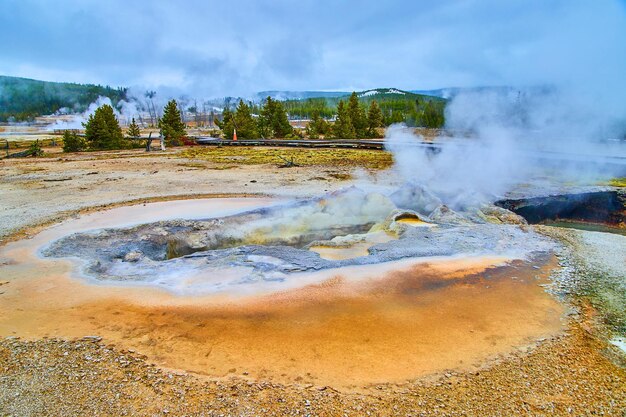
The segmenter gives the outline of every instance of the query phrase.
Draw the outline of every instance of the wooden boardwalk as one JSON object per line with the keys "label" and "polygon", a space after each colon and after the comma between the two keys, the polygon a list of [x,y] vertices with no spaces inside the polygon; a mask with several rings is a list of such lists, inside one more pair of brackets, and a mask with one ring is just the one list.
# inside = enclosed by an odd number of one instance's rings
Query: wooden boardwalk
{"label": "wooden boardwalk", "polygon": [[253,139],[237,140],[237,141],[206,137],[195,137],[197,144],[209,146],[261,146],[284,147],[326,148],[347,148],[384,150],[384,140],[379,140],[311,140],[297,139],[293,140],[283,139]]}
{"label": "wooden boardwalk", "polygon": [[[384,140],[380,139],[370,140],[337,139],[319,140],[311,140],[297,139],[293,140],[283,139],[244,139],[235,141],[209,137],[192,137],[198,144],[206,146],[262,146],[308,148],[334,148],[385,150]],[[620,176],[626,175],[626,157],[619,155],[582,155],[574,153],[551,151],[537,151],[520,149],[517,154],[536,161],[563,161],[579,167],[591,167],[595,169],[600,167],[616,169],[621,172]],[[433,143],[425,141],[419,142],[410,140],[406,144],[407,148],[425,148],[429,153],[437,154],[449,146],[469,146],[464,140],[450,140]]]}

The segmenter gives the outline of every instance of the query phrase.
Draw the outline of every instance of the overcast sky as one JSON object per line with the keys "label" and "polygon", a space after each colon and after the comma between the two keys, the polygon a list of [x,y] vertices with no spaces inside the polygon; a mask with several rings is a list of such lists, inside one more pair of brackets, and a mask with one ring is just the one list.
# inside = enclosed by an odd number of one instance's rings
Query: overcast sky
{"label": "overcast sky", "polygon": [[114,85],[151,87],[168,86],[203,96],[243,95],[262,90],[359,90],[376,87],[396,87],[404,89],[426,89],[454,86],[565,84],[586,84],[593,89],[619,90],[625,87],[626,69],[626,0],[606,0],[366,1],[312,1],[108,0],[0,0],[0,74],[56,81],[91,82]]}

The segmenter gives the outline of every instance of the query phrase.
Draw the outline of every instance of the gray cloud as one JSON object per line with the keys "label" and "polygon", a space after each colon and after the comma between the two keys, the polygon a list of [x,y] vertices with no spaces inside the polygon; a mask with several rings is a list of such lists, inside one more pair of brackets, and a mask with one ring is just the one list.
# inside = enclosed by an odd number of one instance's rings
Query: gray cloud
{"label": "gray cloud", "polygon": [[5,0],[0,3],[0,40],[3,46],[0,73],[37,78],[151,87],[168,86],[194,95],[211,96],[245,94],[270,89],[362,89],[380,86],[393,86],[401,88],[434,88],[448,86],[559,84],[573,86],[623,107],[626,84],[626,7],[623,1],[599,0],[503,1],[344,1],[326,2],[307,0],[298,2],[237,0],[226,2],[191,0],[175,2],[164,0],[145,1],[133,0],[98,2],[71,0]]}

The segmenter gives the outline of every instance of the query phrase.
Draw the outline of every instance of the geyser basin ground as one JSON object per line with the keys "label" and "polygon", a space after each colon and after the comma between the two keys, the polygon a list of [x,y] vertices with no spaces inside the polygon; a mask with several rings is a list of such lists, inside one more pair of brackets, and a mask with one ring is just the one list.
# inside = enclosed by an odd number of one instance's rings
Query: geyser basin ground
{"label": "geyser basin ground", "polygon": [[[121,208],[85,216],[46,230],[30,240],[14,242],[2,248],[0,271],[8,282],[2,289],[0,308],[0,334],[37,338],[44,336],[75,337],[96,334],[123,347],[136,350],[163,366],[219,377],[245,373],[247,377],[343,387],[388,381],[398,382],[450,368],[466,369],[561,330],[561,306],[539,287],[554,265],[549,255],[537,253],[525,260],[516,260],[511,247],[515,246],[516,226],[440,224],[427,228],[410,225],[387,247],[375,246],[371,251],[374,262],[365,261],[370,256],[330,262],[303,248],[272,249],[275,255],[299,253],[293,259],[302,261],[305,252],[319,260],[321,267],[296,271],[279,280],[260,280],[244,291],[222,291],[200,286],[167,287],[135,275],[135,282],[122,281],[106,274],[103,279],[81,277],[76,262],[65,259],[40,258],[37,251],[73,232],[86,232],[90,229],[115,228],[162,219],[164,213],[186,212],[189,202],[157,203],[164,211],[150,218],[154,205]],[[191,202],[205,205],[198,215],[224,217],[274,203],[270,200],[223,199]],[[191,257],[149,262],[175,268],[186,259],[197,263],[201,252],[194,252]],[[246,262],[249,252],[225,254],[234,262]],[[477,245],[483,237],[502,239],[485,246]],[[449,248],[449,253],[432,253],[433,249]],[[415,242],[438,241],[425,245],[427,252]],[[200,295],[190,294],[188,289],[201,288]],[[468,255],[453,252],[462,247]],[[494,235],[497,226],[504,234]]]}

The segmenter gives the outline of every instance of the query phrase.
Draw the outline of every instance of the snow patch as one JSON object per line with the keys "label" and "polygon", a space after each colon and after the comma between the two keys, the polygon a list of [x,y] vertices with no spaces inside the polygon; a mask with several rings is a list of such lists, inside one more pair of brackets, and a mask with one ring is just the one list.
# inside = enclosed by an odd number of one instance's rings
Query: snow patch
{"label": "snow patch", "polygon": [[396,94],[405,95],[406,93],[397,89],[393,88],[389,88],[391,89],[378,89],[368,90],[358,94],[358,97],[362,98],[380,94]]}
{"label": "snow patch", "polygon": [[369,90],[364,92],[360,94],[359,93],[359,97],[366,97],[374,95],[381,93],[380,92],[376,90]]}

